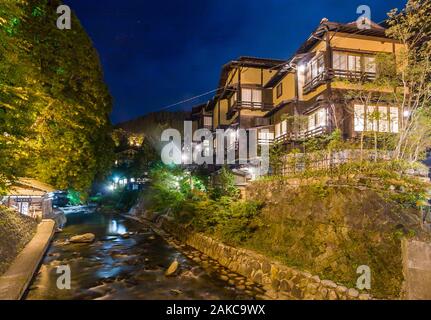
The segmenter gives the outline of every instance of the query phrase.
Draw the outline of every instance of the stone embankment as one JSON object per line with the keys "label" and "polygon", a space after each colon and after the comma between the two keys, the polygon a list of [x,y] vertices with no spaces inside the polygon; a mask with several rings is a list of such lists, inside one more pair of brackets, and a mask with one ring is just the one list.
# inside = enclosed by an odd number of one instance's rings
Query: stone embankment
{"label": "stone embankment", "polygon": [[243,276],[250,281],[261,285],[264,291],[258,298],[269,299],[292,300],[366,300],[373,298],[368,294],[364,294],[353,288],[348,288],[328,280],[322,280],[318,277],[306,272],[303,272],[279,263],[259,254],[249,250],[232,247],[224,244],[203,234],[192,232],[171,222],[166,219],[162,219],[161,223],[164,230],[170,233],[183,243],[188,245],[198,250],[219,263],[233,272]]}

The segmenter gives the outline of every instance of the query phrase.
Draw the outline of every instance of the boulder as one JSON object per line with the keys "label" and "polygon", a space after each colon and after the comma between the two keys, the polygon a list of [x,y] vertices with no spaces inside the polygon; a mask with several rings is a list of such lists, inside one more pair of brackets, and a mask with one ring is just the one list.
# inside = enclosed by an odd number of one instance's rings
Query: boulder
{"label": "boulder", "polygon": [[180,290],[176,289],[171,289],[170,292],[175,295],[180,295],[184,293]]}
{"label": "boulder", "polygon": [[177,271],[179,264],[179,262],[175,259],[171,264],[167,270],[166,269],[165,276],[170,276],[175,275],[173,274]]}
{"label": "boulder", "polygon": [[69,240],[70,243],[90,243],[94,242],[95,238],[95,235],[91,233],[85,233],[87,234],[78,235],[71,237]]}

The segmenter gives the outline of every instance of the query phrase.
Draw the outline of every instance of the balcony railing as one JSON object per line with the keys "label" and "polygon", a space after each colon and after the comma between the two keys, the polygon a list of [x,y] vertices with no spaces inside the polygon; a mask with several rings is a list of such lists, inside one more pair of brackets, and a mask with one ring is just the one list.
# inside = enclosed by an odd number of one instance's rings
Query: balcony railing
{"label": "balcony railing", "polygon": [[229,107],[228,112],[229,117],[231,117],[236,110],[243,109],[256,110],[267,111],[271,110],[273,108],[273,104],[271,103],[256,102],[246,101],[235,101],[232,106]]}
{"label": "balcony railing", "polygon": [[319,74],[311,80],[305,84],[304,83],[303,90],[305,94],[306,94],[310,92],[318,86],[324,83],[326,79],[326,72],[323,72]]}
{"label": "balcony railing", "polygon": [[306,94],[312,91],[317,87],[325,82],[328,78],[332,79],[333,78],[342,78],[350,80],[359,81],[372,81],[376,79],[376,73],[374,72],[357,71],[351,70],[334,69],[327,72],[323,72],[318,75],[304,85],[303,88],[304,93]]}
{"label": "balcony railing", "polygon": [[370,72],[358,71],[350,70],[334,69],[331,73],[332,77],[344,78],[350,80],[371,81],[376,79],[376,73],[374,72]]}
{"label": "balcony railing", "polygon": [[279,136],[275,138],[275,142],[278,143],[283,143],[295,141],[299,141],[327,133],[328,131],[328,127],[326,126],[320,126],[313,129],[299,132],[289,132]]}
{"label": "balcony railing", "polygon": [[274,143],[274,139],[264,138],[258,138],[258,145],[272,145]]}

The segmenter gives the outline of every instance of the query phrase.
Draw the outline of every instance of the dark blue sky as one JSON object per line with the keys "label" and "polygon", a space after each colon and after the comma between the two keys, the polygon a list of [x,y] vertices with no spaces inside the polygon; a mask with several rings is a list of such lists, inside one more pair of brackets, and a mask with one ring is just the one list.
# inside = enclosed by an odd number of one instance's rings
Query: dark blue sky
{"label": "dark blue sky", "polygon": [[[106,81],[114,98],[114,109],[111,117],[114,124],[149,112],[156,111],[166,106],[216,88],[222,65],[230,60],[242,55],[286,59],[290,57],[324,17],[337,22],[349,22],[357,19],[356,8],[362,4],[369,5],[372,11],[372,20],[379,22],[386,18],[386,12],[395,7],[402,8],[406,1],[402,0],[246,0],[156,0],[149,1],[138,0],[64,0],[78,16],[94,43],[100,55],[104,70]],[[210,97],[202,98],[172,109],[186,109]]]}

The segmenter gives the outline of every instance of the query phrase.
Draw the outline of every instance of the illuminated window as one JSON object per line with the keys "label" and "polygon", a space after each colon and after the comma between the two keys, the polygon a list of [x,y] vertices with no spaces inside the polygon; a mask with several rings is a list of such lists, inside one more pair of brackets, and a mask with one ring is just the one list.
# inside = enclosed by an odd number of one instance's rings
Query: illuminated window
{"label": "illuminated window", "polygon": [[274,133],[270,132],[259,132],[259,144],[264,144],[270,142],[274,140]]}
{"label": "illuminated window", "polygon": [[230,101],[230,105],[233,106],[237,100],[237,94],[236,92],[231,96]]}
{"label": "illuminated window", "polygon": [[378,111],[376,107],[374,106],[368,106],[367,109],[367,131],[378,131]]}
{"label": "illuminated window", "polygon": [[394,133],[398,133],[399,131],[399,108],[395,107],[390,107],[390,131]]}
{"label": "illuminated window", "polygon": [[320,127],[324,127],[327,125],[326,114],[326,109],[322,108],[321,107],[318,111],[312,114],[308,117],[308,130],[313,130]]}
{"label": "illuminated window", "polygon": [[360,72],[361,70],[361,57],[357,55],[349,55],[348,58],[348,69],[349,71],[353,71]]}
{"label": "illuminated window", "polygon": [[203,146],[203,150],[205,158],[206,157],[210,156],[210,141],[208,140],[204,140],[202,144]]}
{"label": "illuminated window", "polygon": [[311,61],[307,64],[305,75],[305,81],[306,83],[310,82],[316,78],[321,74],[324,72],[324,55],[320,55],[319,57]]}
{"label": "illuminated window", "polygon": [[204,116],[204,126],[210,127],[211,125],[212,127],[212,117]]}
{"label": "illuminated window", "polygon": [[[374,56],[346,53],[348,52],[339,52],[335,51],[333,54],[333,69],[336,70],[347,71],[360,72],[362,71],[370,73],[376,73],[376,60]],[[363,59],[363,66],[361,60],[361,59]]]}
{"label": "illuminated window", "polygon": [[278,137],[281,135],[281,123],[277,123],[275,126],[275,136]]}
{"label": "illuminated window", "polygon": [[308,130],[314,130],[316,127],[316,119],[315,114],[313,114],[308,117]]}
{"label": "illuminated window", "polygon": [[371,56],[365,56],[364,59],[364,70],[365,72],[376,73],[376,61],[375,57]]}
{"label": "illuminated window", "polygon": [[338,52],[334,52],[333,57],[333,68],[337,70],[347,70],[347,54],[342,53]]}
{"label": "illuminated window", "polygon": [[262,101],[262,91],[260,90],[252,90],[252,102],[261,103]]}
{"label": "illuminated window", "polygon": [[281,135],[285,135],[287,132],[287,120],[283,120],[281,123]]}
{"label": "illuminated window", "polygon": [[379,126],[379,132],[389,132],[388,109],[386,106],[383,106],[378,108],[379,112],[378,116]]}
{"label": "illuminated window", "polygon": [[251,102],[252,100],[252,89],[243,88],[241,94],[242,94],[241,99],[242,97],[242,101]]}
{"label": "illuminated window", "polygon": [[327,124],[327,118],[326,109],[322,108],[318,110],[316,114],[317,118],[317,125],[321,127],[326,126]]}
{"label": "illuminated window", "polygon": [[362,105],[354,105],[354,129],[356,132],[367,131],[387,132],[398,133],[399,131],[399,109],[396,107],[378,106],[369,106],[366,108]]}
{"label": "illuminated window", "polygon": [[253,107],[258,108],[260,108],[262,104],[262,90],[258,89],[242,88],[242,92],[241,90],[242,96],[242,101],[248,103]]}
{"label": "illuminated window", "polygon": [[364,131],[365,129],[365,109],[363,105],[354,105],[354,130],[358,132]]}

